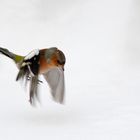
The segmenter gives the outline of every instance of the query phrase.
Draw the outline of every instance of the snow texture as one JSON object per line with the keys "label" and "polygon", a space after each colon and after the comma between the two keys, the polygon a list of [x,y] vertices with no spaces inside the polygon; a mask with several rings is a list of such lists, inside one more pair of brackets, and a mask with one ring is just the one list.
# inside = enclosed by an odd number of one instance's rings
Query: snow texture
{"label": "snow texture", "polygon": [[51,98],[49,88],[43,77],[39,77],[44,81],[39,85],[41,105],[36,108],[31,107],[28,101],[28,91],[24,90],[21,84],[15,81],[16,76],[18,71],[15,65],[10,59],[0,55],[0,107],[0,139],[3,140],[59,140],[57,139],[66,140],[140,140],[140,50],[140,0],[0,0],[0,46],[4,47],[17,54],[26,55],[31,51],[37,48],[41,49],[44,48],[57,47],[65,53],[66,57],[65,75],[66,89],[66,94],[65,105],[61,105],[54,102]]}

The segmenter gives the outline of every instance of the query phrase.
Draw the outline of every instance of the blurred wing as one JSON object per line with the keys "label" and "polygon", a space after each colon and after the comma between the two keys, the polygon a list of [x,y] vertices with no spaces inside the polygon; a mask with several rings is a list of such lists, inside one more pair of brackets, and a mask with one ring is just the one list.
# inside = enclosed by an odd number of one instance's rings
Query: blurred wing
{"label": "blurred wing", "polygon": [[64,77],[64,72],[62,68],[58,67],[54,68],[53,68],[48,71],[46,72],[48,73],[43,74],[44,77],[48,83],[51,90],[51,93],[53,98],[56,102],[63,103],[64,99],[65,86]]}
{"label": "blurred wing", "polygon": [[38,88],[38,76],[33,76],[32,78],[31,76],[30,83],[30,97],[29,102],[30,100],[31,105],[35,105],[35,101],[38,100],[39,102]]}

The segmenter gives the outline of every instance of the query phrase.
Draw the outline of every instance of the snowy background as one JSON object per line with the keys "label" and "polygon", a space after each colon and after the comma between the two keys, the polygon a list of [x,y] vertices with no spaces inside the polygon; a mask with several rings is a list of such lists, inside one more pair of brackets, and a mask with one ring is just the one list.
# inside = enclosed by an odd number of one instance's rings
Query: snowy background
{"label": "snowy background", "polygon": [[36,108],[31,107],[28,101],[28,92],[24,91],[20,83],[15,82],[15,78],[17,73],[17,69],[12,61],[0,54],[0,139],[3,140],[40,140],[90,140],[140,140],[140,75],[140,0],[0,0],[0,46],[4,47],[18,54],[26,55],[32,50],[38,48],[46,48],[55,46],[62,50],[66,55],[67,61],[65,68],[66,90],[66,101],[65,105],[59,105],[51,100],[49,90],[45,81],[40,87],[40,92],[42,101],[42,105]]}

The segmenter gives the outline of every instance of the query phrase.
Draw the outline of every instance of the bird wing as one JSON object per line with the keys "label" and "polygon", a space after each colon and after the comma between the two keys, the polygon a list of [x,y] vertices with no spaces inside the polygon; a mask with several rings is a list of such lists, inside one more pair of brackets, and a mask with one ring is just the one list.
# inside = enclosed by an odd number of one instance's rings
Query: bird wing
{"label": "bird wing", "polygon": [[16,81],[22,80],[20,81],[24,82],[26,88],[27,84],[28,81],[30,84],[29,95],[30,93],[29,97],[29,100],[31,104],[31,105],[35,106],[36,104],[36,100],[39,101],[38,88],[39,80],[38,79],[38,75],[34,76],[31,75],[28,69],[28,67],[24,66],[26,67],[20,68],[20,69],[16,79]]}
{"label": "bird wing", "polygon": [[53,99],[54,99],[54,101],[61,103],[63,103],[64,99],[65,86],[64,77],[64,72],[62,68],[60,67],[56,67],[54,68],[49,69],[46,73],[43,74],[43,75],[49,85]]}
{"label": "bird wing", "polygon": [[34,76],[32,77],[31,75],[30,79],[31,77],[30,82],[30,97],[29,102],[30,100],[31,105],[35,105],[37,99],[39,102],[38,88],[38,76]]}

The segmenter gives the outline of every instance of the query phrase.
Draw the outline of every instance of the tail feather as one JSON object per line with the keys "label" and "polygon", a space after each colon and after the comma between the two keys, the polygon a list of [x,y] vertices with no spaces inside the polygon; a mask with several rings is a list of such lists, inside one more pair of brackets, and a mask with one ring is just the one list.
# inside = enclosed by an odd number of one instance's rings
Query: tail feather
{"label": "tail feather", "polygon": [[8,49],[0,47],[0,53],[1,53],[6,56],[12,59],[16,58],[15,57],[14,54],[9,51]]}

